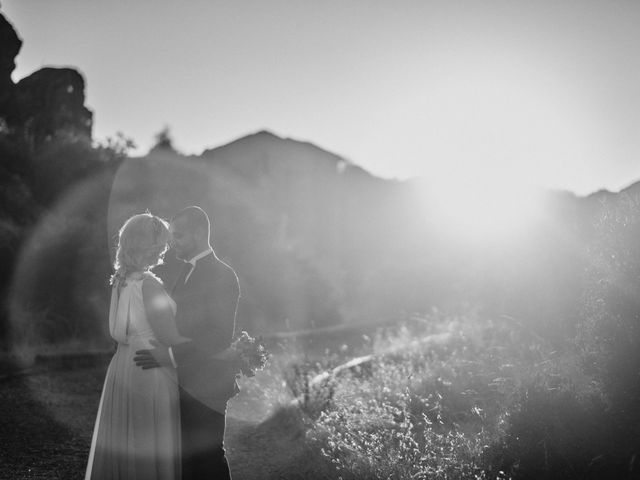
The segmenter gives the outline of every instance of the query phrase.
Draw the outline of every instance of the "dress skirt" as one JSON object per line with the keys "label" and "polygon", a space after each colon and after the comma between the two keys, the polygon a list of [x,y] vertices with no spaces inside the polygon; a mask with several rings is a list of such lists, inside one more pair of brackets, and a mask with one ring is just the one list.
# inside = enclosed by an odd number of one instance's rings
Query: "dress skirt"
{"label": "dress skirt", "polygon": [[145,370],[135,365],[133,358],[137,350],[149,348],[148,338],[129,337],[128,344],[119,343],[107,371],[95,425],[85,480],[114,480],[118,479],[137,480],[180,480],[180,429],[179,396],[175,370],[167,368],[154,368]]}

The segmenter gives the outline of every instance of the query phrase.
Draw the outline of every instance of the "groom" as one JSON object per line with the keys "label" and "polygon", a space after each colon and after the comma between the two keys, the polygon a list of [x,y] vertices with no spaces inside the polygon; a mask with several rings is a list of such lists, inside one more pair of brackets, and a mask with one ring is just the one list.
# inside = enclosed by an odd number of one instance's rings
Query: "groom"
{"label": "groom", "polygon": [[230,346],[234,334],[236,313],[239,297],[239,285],[237,277],[233,269],[217,258],[210,244],[210,222],[206,213],[200,207],[192,206],[184,209],[175,215],[171,221],[172,245],[177,257],[186,262],[170,294],[177,303],[176,323],[179,333],[191,341],[168,348],[158,344],[152,350],[140,350],[135,360],[137,365],[143,368],[152,368],[160,365],[176,367],[180,389],[180,404],[182,447],[182,480],[210,478],[215,479],[231,479],[223,445],[227,401],[238,392],[234,368],[227,362],[212,357]]}

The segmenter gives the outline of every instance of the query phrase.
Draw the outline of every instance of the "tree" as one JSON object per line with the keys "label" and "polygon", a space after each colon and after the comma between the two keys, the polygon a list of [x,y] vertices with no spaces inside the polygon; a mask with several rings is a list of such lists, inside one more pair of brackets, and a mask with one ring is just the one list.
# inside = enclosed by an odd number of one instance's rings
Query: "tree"
{"label": "tree", "polygon": [[173,140],[169,126],[165,126],[162,130],[155,135],[155,143],[151,150],[152,151],[170,151],[174,152],[176,151],[173,145]]}

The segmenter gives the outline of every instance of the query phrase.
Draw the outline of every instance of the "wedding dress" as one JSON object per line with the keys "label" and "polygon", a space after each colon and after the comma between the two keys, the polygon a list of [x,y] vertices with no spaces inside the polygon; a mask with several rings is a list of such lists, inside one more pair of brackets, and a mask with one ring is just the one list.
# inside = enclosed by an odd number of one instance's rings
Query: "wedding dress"
{"label": "wedding dress", "polygon": [[[135,365],[133,358],[137,350],[151,348],[150,340],[155,338],[146,316],[142,293],[142,285],[145,274],[138,273],[128,277],[122,286],[117,284],[113,287],[109,316],[110,334],[117,343],[117,349],[107,370],[94,430],[85,480],[117,479],[140,480],[148,479],[161,480],[180,480],[180,421],[178,387],[175,369],[166,368],[153,368],[145,370]],[[172,306],[175,315],[175,302]]]}

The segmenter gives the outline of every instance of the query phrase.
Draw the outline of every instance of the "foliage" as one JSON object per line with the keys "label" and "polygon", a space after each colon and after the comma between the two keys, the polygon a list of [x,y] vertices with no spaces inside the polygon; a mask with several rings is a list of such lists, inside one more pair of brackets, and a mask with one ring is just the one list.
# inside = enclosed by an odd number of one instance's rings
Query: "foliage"
{"label": "foliage", "polygon": [[584,371],[581,356],[570,349],[560,352],[551,344],[508,317],[490,318],[472,313],[457,317],[431,316],[400,328],[379,333],[370,345],[371,356],[347,369],[335,368],[335,354],[327,355],[315,362],[308,359],[293,365],[285,377],[307,421],[307,441],[313,451],[320,451],[338,479],[388,478],[460,479],[475,478],[583,478],[607,471],[613,464],[625,466],[630,457],[616,450],[614,439],[617,433],[603,384]]}
{"label": "foliage", "polygon": [[261,338],[256,339],[250,336],[246,331],[242,331],[240,335],[232,342],[230,349],[235,355],[235,360],[237,367],[242,374],[247,377],[254,377],[257,371],[262,371],[267,364],[270,355]]}
{"label": "foliage", "polygon": [[103,323],[103,279],[107,276],[110,262],[106,231],[106,218],[111,178],[132,143],[123,136],[94,146],[84,137],[68,135],[56,136],[35,148],[17,134],[0,136],[0,172],[5,173],[0,189],[0,259],[3,273],[0,283],[1,306],[0,313],[0,348],[14,347],[16,341],[38,344],[44,342],[67,342],[74,339],[96,340],[104,332],[95,325]]}
{"label": "foliage", "polygon": [[339,404],[336,408],[322,414],[316,424],[316,440],[325,444],[322,448],[323,454],[329,458],[343,478],[481,478],[482,473],[476,461],[483,450],[483,435],[467,436],[455,427],[443,428],[434,425],[424,416],[421,421],[412,416],[407,407],[409,400],[400,408],[392,403],[371,398],[365,401],[360,399]]}
{"label": "foliage", "polygon": [[[604,452],[610,452],[610,431],[607,427],[608,420],[603,403],[598,396],[581,396],[577,391],[575,385],[566,385],[562,387],[551,387],[543,379],[539,379],[520,391],[518,397],[510,407],[508,427],[504,436],[496,441],[487,452],[492,471],[502,471],[514,478],[584,478],[589,471],[589,465],[593,459]],[[547,380],[555,378],[551,376]]]}
{"label": "foliage", "polygon": [[640,412],[637,407],[640,402],[640,384],[638,380],[640,363],[640,267],[640,196],[632,193],[624,193],[617,199],[603,203],[595,225],[596,235],[589,251],[590,265],[586,273],[583,307],[583,321],[577,336],[577,342],[585,367],[604,387],[617,450],[622,454],[631,455],[640,451]]}
{"label": "foliage", "polygon": [[171,132],[170,126],[166,126],[155,135],[155,143],[151,150],[160,150],[175,151],[173,144],[173,138]]}
{"label": "foliage", "polygon": [[95,143],[94,147],[104,163],[124,161],[127,158],[131,151],[135,149],[137,146],[134,140],[128,137],[121,132],[117,132],[114,137],[107,137],[104,141]]}
{"label": "foliage", "polygon": [[375,356],[370,365],[363,366],[335,380],[331,400],[317,417],[309,434],[310,439],[320,448],[342,478],[484,478],[485,451],[493,438],[498,438],[504,427],[504,413],[511,397],[517,390],[518,376],[513,374],[514,370],[527,368],[524,362],[509,365],[514,359],[506,356],[494,339],[481,337],[486,332],[495,334],[499,328],[486,325],[483,331],[472,321],[450,320],[404,328],[394,334],[380,334],[374,342]]}

